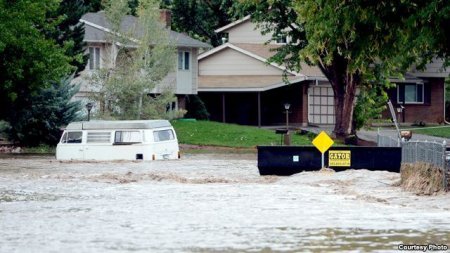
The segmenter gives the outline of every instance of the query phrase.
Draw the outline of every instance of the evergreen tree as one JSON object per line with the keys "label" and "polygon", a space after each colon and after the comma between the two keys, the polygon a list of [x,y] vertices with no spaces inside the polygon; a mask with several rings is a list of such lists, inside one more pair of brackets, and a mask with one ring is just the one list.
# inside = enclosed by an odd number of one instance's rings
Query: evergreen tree
{"label": "evergreen tree", "polygon": [[71,84],[72,77],[64,78],[59,82],[54,82],[47,88],[40,90],[33,98],[33,102],[31,108],[18,108],[15,113],[20,116],[11,122],[14,127],[9,129],[9,135],[12,140],[18,141],[21,145],[34,146],[41,144],[55,145],[59,140],[61,133],[60,128],[71,122],[79,119],[79,113],[81,110],[81,105],[79,101],[70,101],[73,96],[78,92],[80,86],[75,86]]}
{"label": "evergreen tree", "polygon": [[187,101],[187,112],[185,116],[185,118],[194,118],[198,120],[208,120],[210,115],[207,109],[205,104],[198,95],[189,95]]}
{"label": "evergreen tree", "polygon": [[70,64],[76,68],[76,73],[85,69],[89,56],[85,52],[86,43],[83,41],[84,37],[84,25],[78,21],[82,16],[89,11],[89,6],[85,4],[83,0],[64,0],[60,3],[59,7],[54,16],[61,17],[62,21],[57,25],[55,31],[52,36],[59,45],[64,46],[66,50],[65,54],[73,58]]}

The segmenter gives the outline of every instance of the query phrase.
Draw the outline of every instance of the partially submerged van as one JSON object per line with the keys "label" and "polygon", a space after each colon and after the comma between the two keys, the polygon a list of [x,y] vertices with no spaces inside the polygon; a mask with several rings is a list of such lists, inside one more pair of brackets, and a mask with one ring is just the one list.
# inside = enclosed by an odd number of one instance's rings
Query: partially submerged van
{"label": "partially submerged van", "polygon": [[57,146],[56,155],[56,160],[145,160],[180,159],[179,147],[176,134],[170,122],[166,120],[132,120],[128,121],[94,121],[74,122],[69,124],[64,131],[60,140]]}

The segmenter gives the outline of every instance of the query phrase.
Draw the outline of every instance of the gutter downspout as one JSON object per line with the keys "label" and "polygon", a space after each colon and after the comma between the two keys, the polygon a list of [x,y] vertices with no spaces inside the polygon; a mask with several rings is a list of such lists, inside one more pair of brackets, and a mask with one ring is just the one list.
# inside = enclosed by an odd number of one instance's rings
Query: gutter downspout
{"label": "gutter downspout", "polygon": [[449,125],[450,125],[450,122],[446,121],[446,81],[444,78],[444,91],[443,93],[444,101],[443,105],[444,103],[444,124]]}

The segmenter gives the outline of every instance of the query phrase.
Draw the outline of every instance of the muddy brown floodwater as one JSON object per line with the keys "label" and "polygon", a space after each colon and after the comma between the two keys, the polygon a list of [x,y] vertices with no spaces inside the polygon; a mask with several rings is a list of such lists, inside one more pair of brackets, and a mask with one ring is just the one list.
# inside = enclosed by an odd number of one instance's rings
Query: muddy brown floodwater
{"label": "muddy brown floodwater", "polygon": [[396,251],[399,244],[425,244],[450,245],[450,193],[434,196],[417,196],[392,186],[399,178],[399,174],[387,172],[374,172],[363,170],[350,170],[338,173],[306,172],[287,177],[259,176],[255,155],[219,154],[198,154],[185,156],[179,161],[135,162],[59,162],[50,157],[17,157],[0,159],[0,252],[277,252]]}

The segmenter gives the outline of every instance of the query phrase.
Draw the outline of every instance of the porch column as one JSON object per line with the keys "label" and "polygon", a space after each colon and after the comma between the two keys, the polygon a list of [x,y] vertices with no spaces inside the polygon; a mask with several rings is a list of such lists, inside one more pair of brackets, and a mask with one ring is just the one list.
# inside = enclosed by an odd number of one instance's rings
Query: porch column
{"label": "porch column", "polygon": [[225,123],[226,123],[226,110],[225,105],[226,107],[226,102],[225,93],[222,93],[222,122]]}
{"label": "porch column", "polygon": [[301,85],[303,85],[302,104],[302,126],[307,126],[309,122],[308,121],[309,109],[310,109],[308,105],[309,101],[308,100],[308,86],[309,86],[307,82],[306,82]]}
{"label": "porch column", "polygon": [[257,96],[258,112],[258,127],[261,128],[261,92],[257,92]]}

